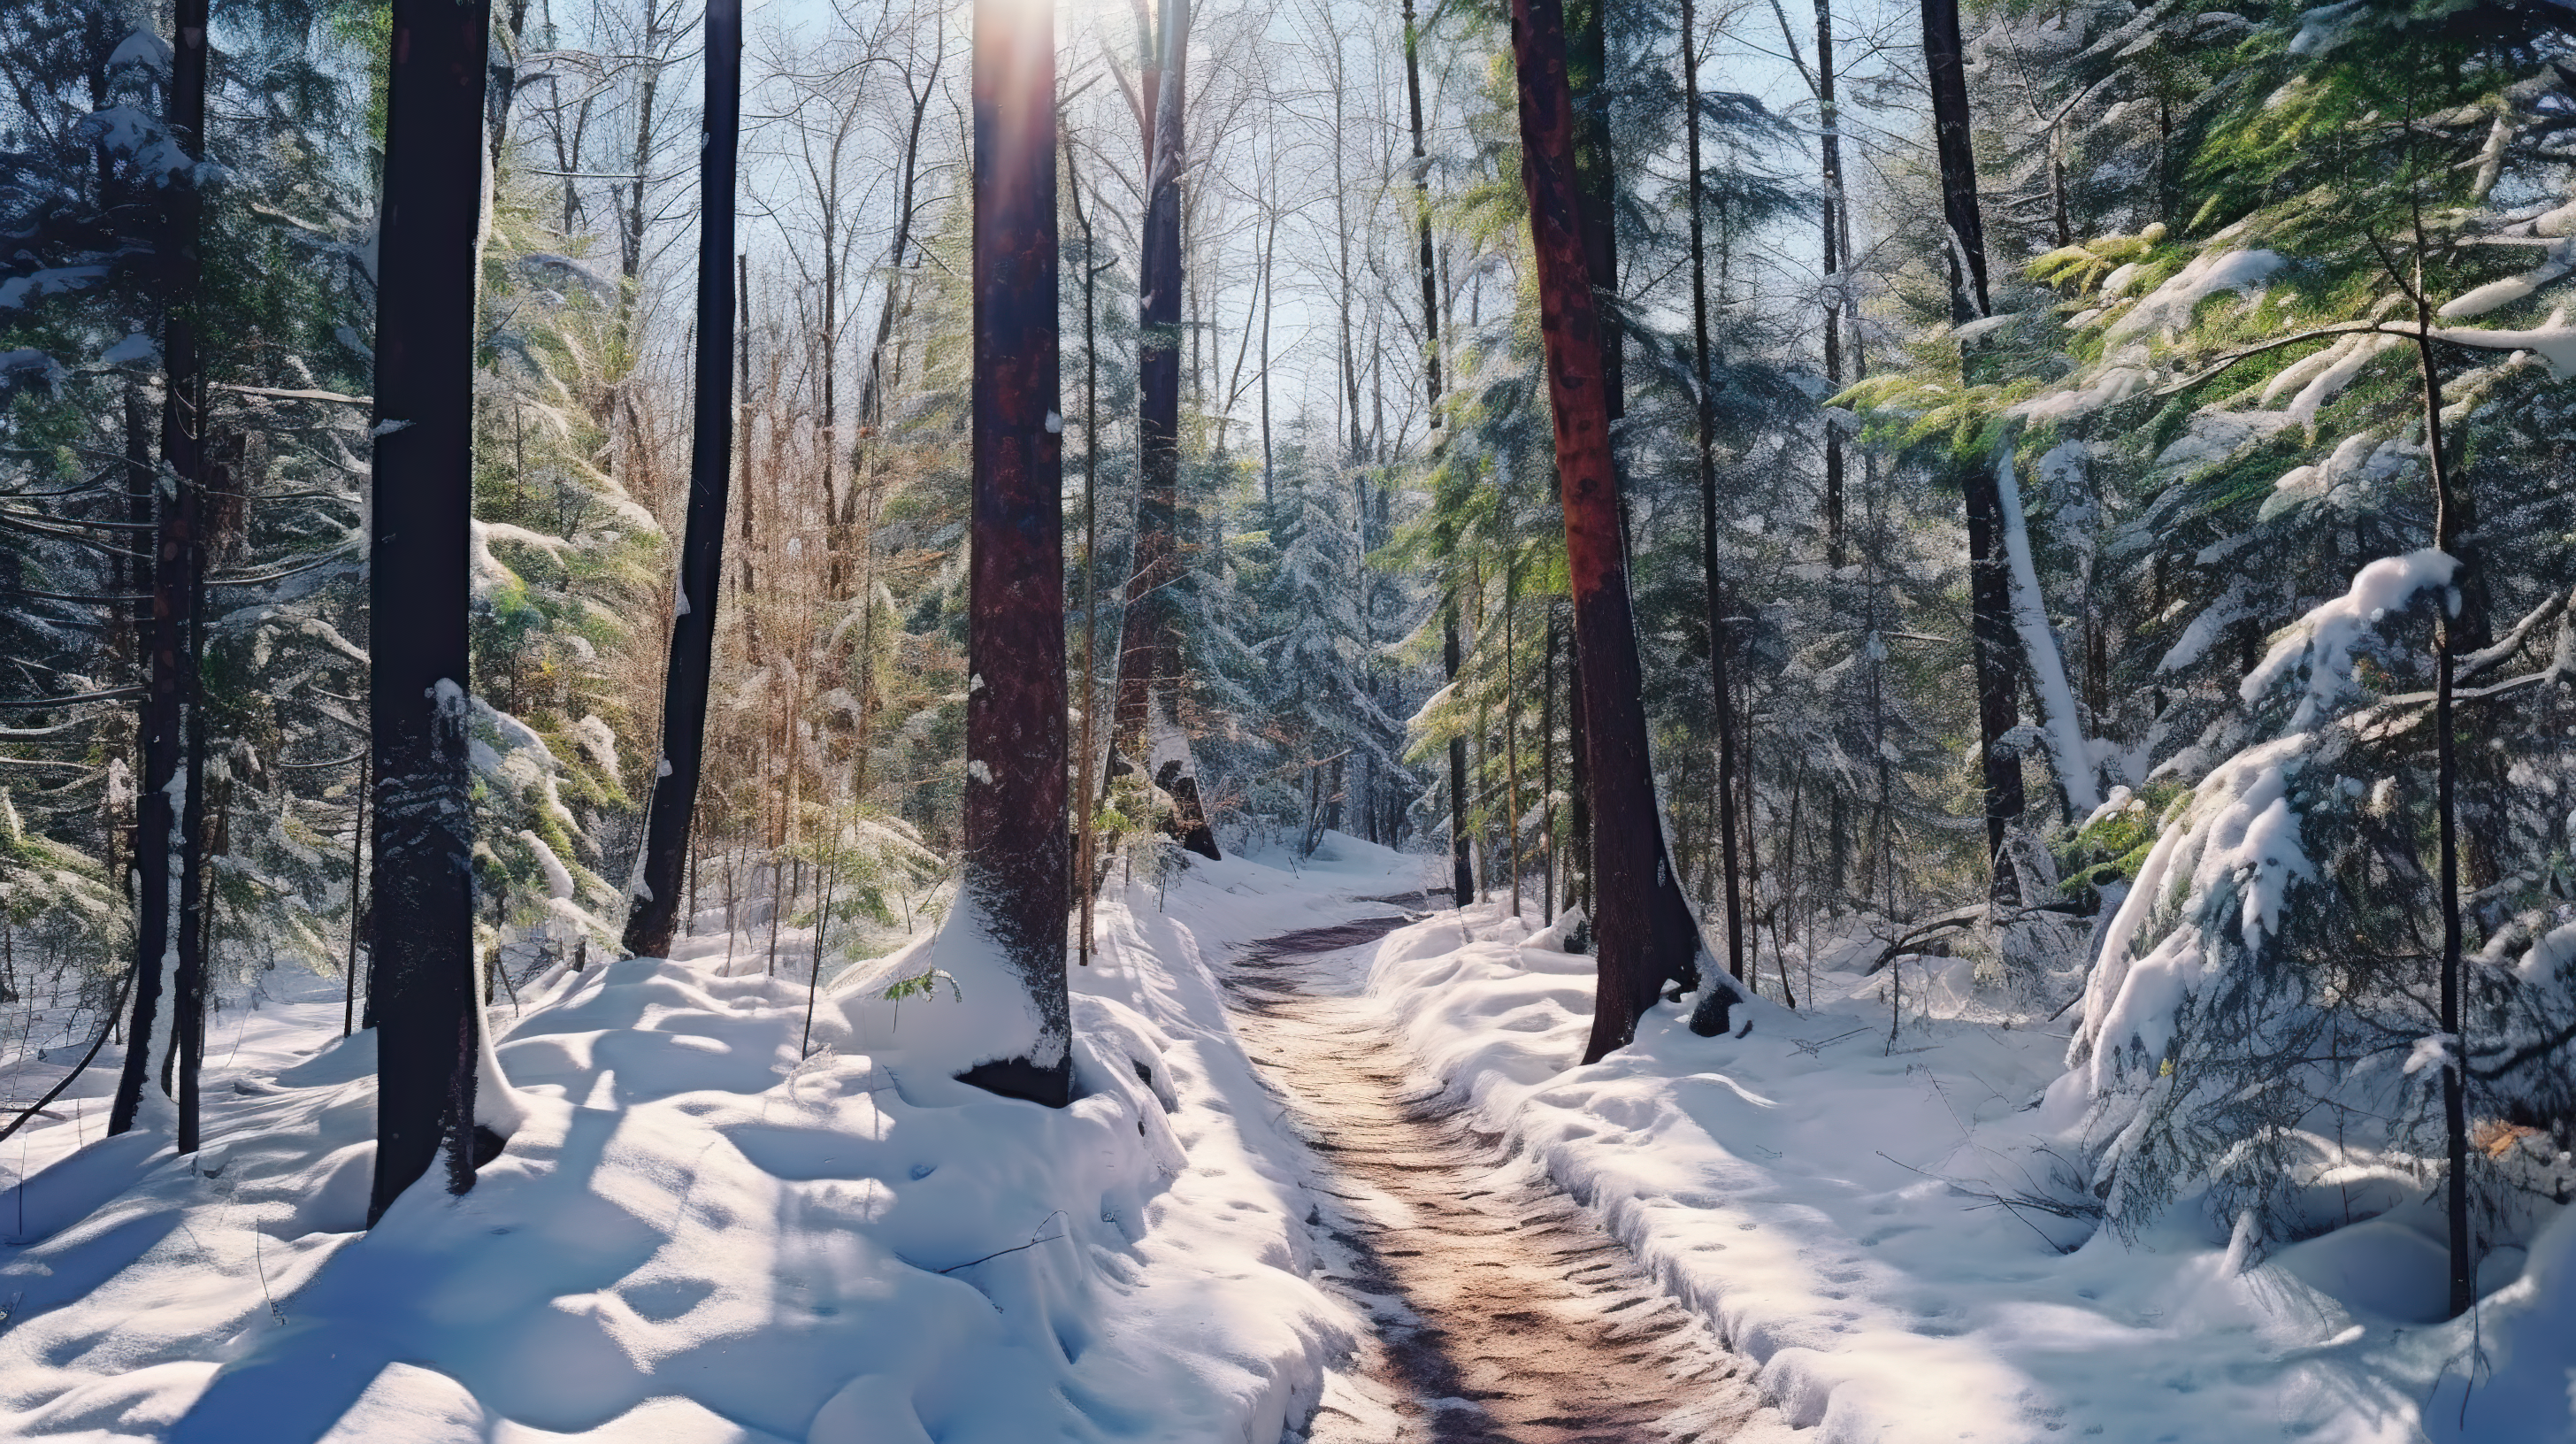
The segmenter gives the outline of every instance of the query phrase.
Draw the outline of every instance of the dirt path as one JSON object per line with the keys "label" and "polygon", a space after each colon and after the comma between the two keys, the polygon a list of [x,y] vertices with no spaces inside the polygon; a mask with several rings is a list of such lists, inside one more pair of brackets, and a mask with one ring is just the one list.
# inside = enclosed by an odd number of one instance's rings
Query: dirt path
{"label": "dirt path", "polygon": [[1320,956],[1370,942],[1408,920],[1397,916],[1304,931],[1256,942],[1225,973],[1245,1041],[1317,1155],[1328,1200],[1318,1219],[1324,1280],[1370,1314],[1379,1332],[1312,1425],[1312,1444],[1656,1444],[1725,1441],[1760,1410],[1748,1367],[1644,1277],[1627,1250],[1552,1185],[1440,1104],[1437,1085],[1416,1071],[1371,1004],[1349,994]]}

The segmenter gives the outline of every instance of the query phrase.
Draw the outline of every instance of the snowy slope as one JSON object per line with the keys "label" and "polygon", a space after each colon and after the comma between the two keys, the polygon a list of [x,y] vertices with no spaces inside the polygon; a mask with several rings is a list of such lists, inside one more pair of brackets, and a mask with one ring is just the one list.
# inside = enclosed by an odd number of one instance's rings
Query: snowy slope
{"label": "snowy slope", "polygon": [[851,971],[824,989],[813,1057],[796,1062],[806,994],[801,978],[725,975],[703,938],[683,950],[703,960],[610,962],[541,983],[498,1046],[528,1121],[467,1197],[416,1187],[372,1233],[361,1233],[372,1147],[372,1039],[338,1040],[333,999],[270,1010],[260,1043],[209,1075],[211,1144],[193,1165],[149,1133],[73,1147],[66,1126],[30,1131],[30,1156],[67,1155],[1,1198],[0,1436],[60,1440],[353,1441],[848,1441],[1272,1441],[1309,1411],[1360,1321],[1312,1285],[1297,1151],[1233,1038],[1204,959],[1242,938],[1379,909],[1333,898],[1415,883],[1416,861],[1353,845],[1356,863],[1302,878],[1247,862],[1203,863],[1162,896],[1140,884],[1102,909],[1099,960],[1074,981],[1081,1100],[1060,1113],[955,1087],[902,1061],[948,995],[883,1002],[883,983],[917,971],[925,945]]}
{"label": "snowy slope", "polygon": [[[1909,1015],[1893,1043],[1878,980],[1818,973],[1823,1002],[1799,1014],[1756,1003],[1749,1035],[1705,1040],[1687,1032],[1688,1003],[1658,1005],[1633,1044],[1592,1067],[1576,1067],[1590,1013],[1590,959],[1522,944],[1529,930],[1492,903],[1390,934],[1369,961],[1371,985],[1432,1071],[1603,1216],[1660,1279],[1762,1367],[1763,1388],[1791,1419],[1826,1441],[2098,1439],[2153,1444],[2293,1438],[2341,1441],[2469,1440],[2563,1444],[2576,1435],[2576,1217],[2558,1217],[2515,1282],[2516,1253],[2500,1250],[2479,1319],[2444,1324],[2439,1220],[2409,1207],[2250,1262],[2228,1237],[2203,1234],[2187,1208],[2135,1246],[2009,1199],[2045,1191],[2052,1145],[2031,1105],[2063,1068],[2063,1032]],[[2475,1342],[2485,1349],[2480,1386],[2462,1410],[2460,1379]]]}

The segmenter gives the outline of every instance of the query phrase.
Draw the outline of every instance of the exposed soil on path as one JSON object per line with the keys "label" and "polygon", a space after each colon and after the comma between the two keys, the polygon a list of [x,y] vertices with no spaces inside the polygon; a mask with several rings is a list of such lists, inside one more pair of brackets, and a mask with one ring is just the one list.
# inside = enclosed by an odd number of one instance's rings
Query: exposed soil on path
{"label": "exposed soil on path", "polygon": [[1378,1326],[1344,1386],[1330,1391],[1308,1437],[1316,1444],[1708,1444],[1731,1438],[1760,1408],[1748,1361],[1724,1351],[1705,1327],[1656,1288],[1622,1245],[1535,1170],[1510,1158],[1499,1138],[1470,1130],[1365,1000],[1351,996],[1319,956],[1368,943],[1410,920],[1396,915],[1262,939],[1241,952],[1223,975],[1246,1043],[1318,1158],[1326,1201],[1317,1218],[1323,1281],[1360,1305]]}

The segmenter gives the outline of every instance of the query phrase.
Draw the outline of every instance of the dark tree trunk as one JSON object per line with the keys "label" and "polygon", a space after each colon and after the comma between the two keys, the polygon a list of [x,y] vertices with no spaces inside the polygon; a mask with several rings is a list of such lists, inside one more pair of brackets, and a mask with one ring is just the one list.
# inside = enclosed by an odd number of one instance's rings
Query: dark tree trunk
{"label": "dark tree trunk", "polygon": [[[205,778],[208,732],[202,683],[205,635],[204,582],[207,549],[202,527],[206,483],[211,480],[220,492],[228,478],[223,466],[215,466],[202,473],[187,502],[199,518],[187,554],[186,654],[179,686],[187,698],[185,777],[177,834],[180,842],[172,1043],[177,1111],[176,1152],[194,1154],[202,1138],[200,1084],[208,983],[206,950],[211,933],[205,874],[209,840],[205,816]],[[200,357],[198,420],[203,418],[202,366]],[[202,431],[196,438],[199,466],[204,466]]]}
{"label": "dark tree trunk", "polygon": [[1731,780],[1736,768],[1737,737],[1729,664],[1731,640],[1725,618],[1729,609],[1719,567],[1717,487],[1714,452],[1715,403],[1707,309],[1702,165],[1696,18],[1694,0],[1681,0],[1681,18],[1686,109],[1690,251],[1697,393],[1696,457],[1700,484],[1704,605],[1718,746],[1717,829],[1724,888],[1727,958],[1729,977],[1741,981],[1745,976],[1740,892],[1739,828]]}
{"label": "dark tree trunk", "polygon": [[1544,920],[1552,921],[1562,906],[1558,901],[1558,847],[1555,826],[1555,728],[1557,662],[1560,645],[1560,625],[1552,602],[1546,612],[1545,648],[1542,675],[1539,739],[1541,764],[1541,821],[1542,855],[1541,908]]}
{"label": "dark tree trunk", "polygon": [[1441,427],[1440,405],[1443,389],[1442,358],[1434,241],[1432,228],[1425,124],[1419,61],[1419,37],[1413,0],[1404,0],[1403,10],[1405,70],[1410,119],[1412,172],[1416,214],[1417,267],[1424,322],[1424,378],[1427,424],[1435,432]]}
{"label": "dark tree trunk", "polygon": [[643,859],[622,944],[633,955],[664,956],[675,932],[701,767],[731,465],[730,349],[736,300],[733,279],[740,58],[740,0],[710,0],[706,13],[704,134],[710,138],[701,151],[701,233],[698,259],[693,447],[678,595],[665,687],[662,750],[650,794]]}
{"label": "dark tree trunk", "polygon": [[[2025,798],[2020,761],[2001,752],[2001,739],[2017,725],[2020,660],[2010,618],[2009,586],[2002,547],[2000,494],[1992,467],[1981,458],[1959,467],[1970,550],[1972,639],[1978,704],[1984,817],[1989,848],[1991,897],[1998,902],[2020,901],[2021,887],[2004,848],[2008,825],[2023,812]],[[1922,0],[1923,41],[1934,116],[1946,235],[1944,250],[1954,325],[1988,315],[1990,304],[1956,0]],[[1963,346],[1962,374],[1970,368]]]}
{"label": "dark tree trunk", "polygon": [[[1821,260],[1825,281],[1823,352],[1828,392],[1840,392],[1843,382],[1842,326],[1844,305],[1840,275],[1845,261],[1844,212],[1834,34],[1830,0],[1816,0],[1817,89],[1820,117],[1820,152],[1823,199]],[[1828,565],[1837,570],[1845,564],[1845,459],[1839,425],[1831,413],[1824,415],[1824,503]]]}
{"label": "dark tree trunk", "polygon": [[1957,0],[1922,0],[1921,9],[1926,67],[1932,105],[1946,235],[1945,248],[1954,323],[1963,323],[1989,314],[1986,255],[1983,241]]}
{"label": "dark tree trunk", "polygon": [[[202,987],[202,970],[188,969],[196,950],[174,907],[174,884],[189,870],[196,843],[169,791],[179,774],[196,702],[194,611],[200,588],[204,378],[195,310],[200,291],[202,197],[191,183],[173,183],[166,193],[165,387],[161,448],[176,482],[175,494],[158,502],[146,697],[142,710],[143,772],[134,850],[138,884],[137,968],[124,1064],[111,1108],[109,1133],[122,1133],[135,1125],[147,1086],[171,1087],[173,1063],[192,1011],[185,994],[192,983]],[[208,50],[206,0],[179,0],[168,94],[170,127],[188,154],[202,159]],[[183,1152],[193,1148],[194,1118],[182,1119]]]}
{"label": "dark tree trunk", "polygon": [[467,724],[469,569],[477,245],[484,156],[481,133],[489,36],[489,0],[393,0],[380,274],[401,281],[378,289],[371,568],[374,861],[370,1007],[379,1022],[378,1142],[369,1215],[370,1224],[445,1151],[450,1191],[470,1189],[477,1161],[473,1125],[480,1012],[476,997]]}
{"label": "dark tree trunk", "polygon": [[1578,653],[1582,660],[1586,741],[1593,798],[1602,822],[1594,838],[1598,979],[1594,1020],[1584,1059],[1590,1062],[1627,1043],[1664,978],[1692,974],[1695,939],[1678,885],[1662,853],[1625,562],[1618,482],[1611,466],[1609,393],[1602,371],[1601,321],[1585,259],[1565,60],[1565,25],[1559,0],[1513,0],[1513,32],[1522,137],[1541,305],[1541,332],[1554,426]]}
{"label": "dark tree trunk", "polygon": [[1054,26],[1042,0],[976,0],[972,62],[974,302],[970,653],[962,890],[968,911],[958,921],[983,926],[1029,995],[1040,1025],[1029,1054],[979,1064],[961,1077],[997,1093],[1060,1108],[1071,1101],[1070,1025],[1065,966],[1069,870],[1059,389]]}
{"label": "dark tree trunk", "polygon": [[2003,752],[2002,741],[2018,722],[2019,655],[2010,617],[2009,583],[2001,538],[2000,497],[1992,468],[1972,461],[1961,469],[1970,550],[1972,642],[1976,680],[1985,821],[1991,869],[1990,894],[1998,902],[2020,902],[2022,889],[2005,847],[2008,825],[2025,810],[2025,793],[2020,758]]}
{"label": "dark tree trunk", "polygon": [[1097,800],[1094,774],[1097,738],[1096,657],[1098,596],[1097,547],[1098,374],[1096,286],[1104,267],[1098,261],[1096,239],[1083,204],[1072,138],[1068,130],[1060,138],[1072,209],[1082,232],[1082,271],[1084,374],[1083,514],[1085,531],[1082,559],[1084,629],[1081,644],[1079,673],[1081,722],[1074,806],[1076,810],[1076,859],[1079,918],[1077,965],[1088,966],[1092,943],[1094,902],[1100,880],[1095,867],[1096,830],[1093,821]]}
{"label": "dark tree trunk", "polygon": [[1569,795],[1568,823],[1569,841],[1566,863],[1568,896],[1590,916],[1594,901],[1592,891],[1593,865],[1588,750],[1584,713],[1582,661],[1578,640],[1574,635],[1569,606],[1567,672]]}
{"label": "dark tree trunk", "polygon": [[[1448,746],[1451,857],[1453,876],[1453,902],[1462,908],[1477,900],[1471,842],[1467,821],[1467,744],[1463,735],[1451,737]],[[1443,661],[1448,681],[1454,685],[1459,676],[1462,663],[1457,607],[1454,595],[1449,601],[1444,619]]]}
{"label": "dark tree trunk", "polygon": [[[1179,349],[1184,279],[1181,239],[1186,45],[1190,21],[1189,0],[1165,0],[1156,66],[1146,75],[1148,192],[1139,280],[1139,415],[1140,475],[1135,544],[1122,630],[1112,732],[1111,778],[1144,768],[1152,753],[1157,701],[1168,710],[1161,722],[1177,729],[1180,670],[1177,613],[1169,594],[1183,573],[1179,544]],[[1186,848],[1214,860],[1220,853],[1199,804],[1195,777],[1185,762],[1168,762],[1152,781],[1172,796],[1175,811],[1168,825]]]}
{"label": "dark tree trunk", "polygon": [[[2465,1314],[2476,1302],[2477,1251],[2470,1220],[2468,1178],[2469,1156],[2463,1027],[2464,935],[2458,817],[2459,772],[2454,713],[2459,626],[2444,604],[2434,606],[2436,681],[2434,719],[2442,944],[2439,979],[2440,1030],[2452,1041],[2442,1080],[2446,1152],[2445,1207],[2448,1230],[2448,1315]],[[2423,292],[2420,258],[2411,290],[2418,319],[2416,339],[2426,427],[2426,450],[2435,493],[2435,547],[2459,560],[2453,582],[2464,594],[2470,590],[2470,560],[2460,554],[2465,505],[2445,450],[2440,374],[2430,334],[2436,316]],[[2415,239],[2419,258],[2425,243],[2419,220]]]}
{"label": "dark tree trunk", "polygon": [[[1441,424],[1440,404],[1444,388],[1435,248],[1431,223],[1426,136],[1419,63],[1419,37],[1413,0],[1406,0],[1403,8],[1405,69],[1410,120],[1413,185],[1416,208],[1417,269],[1424,324],[1424,383],[1428,425],[1436,434]],[[1476,900],[1471,846],[1466,823],[1466,745],[1463,737],[1453,737],[1448,748],[1453,901],[1461,908]],[[1444,664],[1448,681],[1456,682],[1462,664],[1456,605],[1453,596],[1444,619]]]}

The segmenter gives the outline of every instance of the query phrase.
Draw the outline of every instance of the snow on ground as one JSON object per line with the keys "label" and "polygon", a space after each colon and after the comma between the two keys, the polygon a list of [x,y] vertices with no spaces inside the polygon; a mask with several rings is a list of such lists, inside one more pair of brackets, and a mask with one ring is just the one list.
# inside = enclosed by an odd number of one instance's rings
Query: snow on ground
{"label": "snow on ground", "polygon": [[[1303,867],[1199,862],[1167,886],[1138,880],[1100,909],[1097,960],[1074,978],[1080,1101],[1058,1112],[950,1086],[925,1018],[976,1010],[945,991],[888,1003],[881,993],[934,958],[927,939],[825,984],[812,1057],[797,1063],[811,941],[787,927],[773,977],[764,928],[685,941],[679,960],[600,963],[543,981],[494,1013],[500,1052],[529,1120],[469,1196],[415,1188],[372,1234],[361,1232],[372,1148],[372,1038],[339,1039],[336,984],[267,974],[269,999],[218,1018],[208,1052],[209,1148],[185,1162],[156,1134],[98,1137],[114,1053],[0,1155],[19,1184],[0,1199],[0,1437],[55,1440],[671,1444],[1278,1440],[1313,1410],[1366,1321],[1312,1283],[1307,1156],[1241,1050],[1207,965],[1240,941],[1382,913],[1439,864],[1335,837]],[[2005,1199],[2046,1190],[2051,1144],[2030,1106],[2062,1068],[2062,1032],[1972,1018],[1958,961],[1917,960],[1905,1025],[1892,1044],[1880,980],[1820,971],[1821,1002],[1798,1014],[1756,1003],[1743,1037],[1692,1037],[1685,1003],[1658,1005],[1628,1050],[1580,1068],[1592,968],[1490,903],[1409,926],[1345,958],[1425,1064],[1630,1244],[1650,1272],[1759,1366],[1766,1396],[1827,1441],[2573,1441],[2576,1427],[2576,1226],[2559,1216],[2518,1262],[2502,1252],[2476,1320],[2440,1325],[2440,1253],[2430,1216],[2411,1205],[2254,1262],[2183,1209],[2133,1245]],[[24,1097],[60,1075],[60,1051],[15,1082]],[[2463,1401],[2458,1381],[2481,1347],[2480,1386]]]}
{"label": "snow on ground", "polygon": [[0,1197],[0,1436],[27,1439],[528,1444],[572,1437],[614,1444],[1100,1440],[1269,1443],[1306,1416],[1363,1321],[1313,1285],[1300,1149],[1240,1050],[1205,963],[1233,942],[1383,910],[1344,899],[1417,884],[1421,860],[1335,839],[1345,863],[1297,873],[1236,860],[1198,864],[1168,889],[1139,881],[1100,909],[1100,952],[1074,979],[1080,1100],[1058,1112],[957,1087],[918,1053],[941,1009],[975,1010],[946,991],[886,1002],[885,984],[920,972],[928,940],[825,984],[811,1057],[797,1061],[806,997],[800,948],[770,977],[765,936],[689,939],[679,960],[601,962],[540,981],[493,1025],[528,1121],[462,1199],[424,1182],[362,1233],[373,1145],[372,1036],[338,1039],[338,999],[326,983],[239,1017],[235,1039],[210,1047],[208,1146],[194,1161],[173,1158],[165,1134],[97,1137],[112,1055],[77,1086],[78,1113],[21,1134],[28,1177]]}
{"label": "snow on ground", "polygon": [[[2051,1154],[2031,1106],[2062,1069],[2066,1035],[2052,1028],[1908,1015],[1893,1042],[1881,978],[1819,972],[1822,1003],[1799,1013],[1757,1002],[1745,1036],[1702,1039],[1686,1030],[1689,1002],[1657,1005],[1633,1045],[1590,1067],[1575,1067],[1589,1022],[1592,966],[1488,903],[1398,930],[1355,961],[1434,1074],[1605,1219],[1665,1285],[1761,1366],[1765,1393],[1822,1444],[1878,1440],[2333,1441],[2576,1441],[2576,1210],[2563,1209],[2537,1240],[2520,1278],[2489,1294],[2475,1318],[2444,1324],[2439,1217],[2411,1206],[2253,1261],[2182,1209],[2135,1244],[2005,1199],[2045,1191]],[[1964,977],[1907,977],[1908,993],[1960,1014]],[[2480,1385],[2463,1404],[2459,1379],[2481,1345]],[[1912,967],[1965,968],[1957,959],[1920,959]],[[2517,1262],[2503,1250],[2489,1281]]]}

